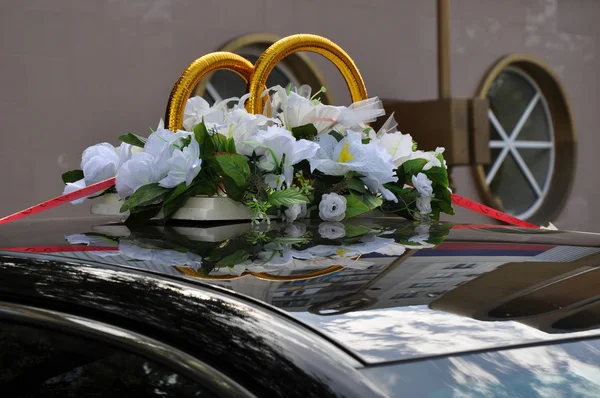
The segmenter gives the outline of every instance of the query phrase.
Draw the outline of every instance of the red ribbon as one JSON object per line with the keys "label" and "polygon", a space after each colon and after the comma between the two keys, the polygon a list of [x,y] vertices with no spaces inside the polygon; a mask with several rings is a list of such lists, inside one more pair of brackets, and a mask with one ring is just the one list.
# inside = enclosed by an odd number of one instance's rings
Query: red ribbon
{"label": "red ribbon", "polygon": [[452,203],[456,205],[478,213],[504,222],[513,225],[524,228],[534,228],[539,229],[539,227],[535,225],[519,219],[474,201],[465,198],[456,194],[452,194]]}
{"label": "red ribbon", "polygon": [[73,192],[68,193],[18,212],[0,219],[0,225],[4,224],[36,214],[62,205],[91,195],[109,188],[115,185],[115,177],[108,179]]}
{"label": "red ribbon", "polygon": [[29,252],[34,253],[46,253],[69,252],[102,252],[117,251],[120,249],[116,246],[77,246],[63,245],[61,246],[30,246],[22,247],[0,248],[0,251]]}
{"label": "red ribbon", "polygon": [[[111,178],[76,191],[63,195],[0,219],[0,224],[4,224],[36,214],[91,195],[114,186],[115,182],[115,178]],[[456,205],[512,225],[524,228],[538,228],[540,227],[494,209],[468,199],[456,194],[452,194],[452,202]]]}

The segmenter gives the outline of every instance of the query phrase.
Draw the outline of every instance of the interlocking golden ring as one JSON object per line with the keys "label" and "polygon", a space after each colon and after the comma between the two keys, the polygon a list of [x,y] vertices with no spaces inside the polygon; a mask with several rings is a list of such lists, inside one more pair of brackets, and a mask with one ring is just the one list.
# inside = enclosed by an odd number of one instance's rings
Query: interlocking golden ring
{"label": "interlocking golden ring", "polygon": [[353,102],[368,99],[367,91],[362,77],[354,62],[344,50],[333,42],[320,36],[308,34],[299,34],[286,37],[276,42],[264,51],[255,64],[252,76],[249,83],[248,91],[251,95],[247,104],[248,111],[255,114],[262,113],[263,102],[260,97],[269,75],[279,61],[287,56],[296,52],[304,51],[315,52],[325,57],[333,63],[342,74],[350,91]]}
{"label": "interlocking golden ring", "polygon": [[182,128],[183,119],[185,107],[187,101],[196,86],[204,76],[216,70],[223,69],[233,71],[243,78],[248,85],[254,70],[252,63],[241,56],[230,52],[214,52],[201,57],[196,60],[187,67],[175,84],[170,95],[165,115],[167,130],[176,131]]}

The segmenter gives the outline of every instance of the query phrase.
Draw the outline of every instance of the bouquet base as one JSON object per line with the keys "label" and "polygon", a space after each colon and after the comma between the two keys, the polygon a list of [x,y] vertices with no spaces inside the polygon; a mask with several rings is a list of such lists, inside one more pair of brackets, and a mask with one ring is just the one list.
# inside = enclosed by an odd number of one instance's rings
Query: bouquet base
{"label": "bouquet base", "polygon": [[[175,213],[172,219],[176,220],[199,221],[223,221],[250,220],[252,216],[248,208],[242,204],[225,197],[192,197]],[[121,213],[120,209],[123,203],[117,194],[107,194],[98,199],[99,202],[91,205],[91,214],[97,215],[116,216],[128,216],[129,212]],[[154,219],[163,219],[162,211]]]}

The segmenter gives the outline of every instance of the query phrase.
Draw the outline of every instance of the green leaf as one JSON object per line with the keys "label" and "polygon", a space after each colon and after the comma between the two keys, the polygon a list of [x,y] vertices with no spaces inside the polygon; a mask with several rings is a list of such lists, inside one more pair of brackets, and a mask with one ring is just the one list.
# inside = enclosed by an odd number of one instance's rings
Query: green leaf
{"label": "green leaf", "polygon": [[351,178],[346,180],[346,181],[348,188],[358,192],[359,193],[366,193],[366,188],[364,183],[357,179]]}
{"label": "green leaf", "polygon": [[[212,137],[214,144],[215,147],[217,152],[230,152],[228,149],[228,140],[224,135],[220,134],[213,134]],[[231,152],[235,154],[235,151]]]}
{"label": "green leaf", "polygon": [[285,189],[287,190],[273,191],[269,196],[268,201],[271,205],[276,206],[290,206],[288,205],[307,203],[309,202],[308,198],[297,190],[295,189]]}
{"label": "green leaf", "polygon": [[417,174],[422,171],[423,167],[429,162],[425,159],[412,159],[414,160],[410,160],[406,161],[402,164],[404,172],[407,178],[407,179]]}
{"label": "green leaf", "polygon": [[334,137],[338,142],[342,140],[345,137],[338,132],[336,131],[330,131],[329,134],[330,135]]}
{"label": "green leaf", "polygon": [[348,238],[356,237],[364,235],[373,231],[373,230],[367,227],[360,225],[347,224],[346,226],[345,224],[345,237]]}
{"label": "green leaf", "polygon": [[126,225],[130,225],[142,223],[148,221],[154,217],[160,212],[161,208],[161,203],[144,206],[139,206],[131,210],[131,212],[129,216],[125,222]]}
{"label": "green leaf", "polygon": [[166,196],[163,206],[163,210],[164,216],[166,220],[170,219],[183,205],[190,195],[185,193],[191,188],[185,184],[187,182],[183,182],[178,185]]}
{"label": "green leaf", "polygon": [[228,140],[227,145],[226,152],[232,153],[236,153],[237,152],[236,149],[235,141],[234,141],[233,137]]}
{"label": "green leaf", "polygon": [[381,199],[371,194],[356,195],[352,194],[344,195],[347,201],[346,206],[346,218],[351,218],[375,209],[379,207],[383,202]]}
{"label": "green leaf", "polygon": [[139,206],[144,206],[160,200],[166,195],[169,189],[162,187],[157,183],[148,184],[141,187],[128,198],[122,206],[120,210],[122,213],[129,210],[133,210]]}
{"label": "green leaf", "polygon": [[225,174],[233,179],[238,186],[242,186],[246,185],[250,174],[250,169],[248,165],[248,161],[246,157],[240,154],[219,153],[215,157]]}
{"label": "green leaf", "polygon": [[132,133],[128,133],[123,135],[119,136],[119,140],[123,142],[137,147],[141,147],[143,148],[147,140],[146,138],[137,135]]}
{"label": "green leaf", "polygon": [[80,180],[84,178],[84,175],[82,170],[72,170],[62,174],[62,179],[65,184],[69,183],[73,183]]}
{"label": "green leaf", "polygon": [[242,186],[238,186],[234,180],[228,176],[223,177],[223,183],[225,191],[229,198],[236,201],[242,202],[244,198],[247,187],[247,185]]}
{"label": "green leaf", "polygon": [[234,253],[223,258],[217,262],[217,265],[220,266],[232,267],[243,262],[248,259],[248,255],[245,251],[241,250],[239,250]]}
{"label": "green leaf", "polygon": [[312,140],[318,133],[318,132],[316,128],[313,124],[305,124],[307,125],[298,126],[291,129],[293,136],[297,139],[301,139]]}
{"label": "green leaf", "polygon": [[195,126],[194,131],[194,135],[196,140],[199,144],[201,153],[201,158],[205,159],[211,156],[215,153],[216,149],[215,145],[203,121],[199,124]]}
{"label": "green leaf", "polygon": [[433,183],[434,186],[441,186],[448,189],[449,183],[448,176],[446,168],[442,167],[432,167],[432,168],[423,172]]}

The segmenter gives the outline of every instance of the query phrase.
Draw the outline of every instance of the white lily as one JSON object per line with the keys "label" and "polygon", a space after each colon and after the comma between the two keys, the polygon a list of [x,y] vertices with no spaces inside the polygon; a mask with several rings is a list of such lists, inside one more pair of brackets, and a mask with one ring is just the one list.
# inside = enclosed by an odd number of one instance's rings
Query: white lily
{"label": "white lily", "polygon": [[258,164],[263,170],[270,171],[279,166],[283,166],[283,173],[284,179],[289,185],[293,178],[293,166],[303,160],[312,158],[317,153],[319,146],[317,143],[303,139],[299,140],[295,139],[288,130],[278,126],[270,126],[263,134],[259,134],[255,139],[263,145],[263,156]]}
{"label": "white lily", "polygon": [[119,251],[124,255],[133,259],[139,260],[160,262],[165,265],[178,266],[189,266],[198,269],[202,264],[202,257],[190,252],[182,253],[174,250],[170,250],[140,247],[127,240],[123,239],[119,243]]}
{"label": "white lily", "polygon": [[325,132],[329,132],[341,116],[341,110],[337,107],[327,106],[311,100],[311,90],[310,86],[304,85],[296,90],[291,90],[288,94],[287,90],[280,86],[275,86],[269,90],[275,90],[272,101],[273,108],[280,110],[278,116],[286,127],[291,130],[293,128],[310,124],[314,125],[318,134]]}
{"label": "white lily", "polygon": [[[425,159],[428,161],[423,168],[424,171],[431,169],[433,167],[442,167],[442,162],[441,164],[440,160],[436,157],[441,154],[446,150],[442,147],[438,147],[435,151],[426,151],[428,152],[418,150],[412,153],[409,160],[418,159]],[[446,167],[446,162],[444,159],[444,167]]]}
{"label": "white lily", "polygon": [[403,134],[397,130],[397,124],[394,118],[394,114],[392,114],[376,134],[372,129],[369,134],[372,143],[384,148],[390,155],[395,166],[398,167],[407,160],[409,160],[413,152],[413,138],[408,134]]}
{"label": "white lily", "polygon": [[160,186],[167,188],[172,188],[183,182],[185,182],[188,187],[200,171],[201,167],[200,150],[199,145],[194,136],[190,135],[191,140],[189,145],[182,149],[175,149],[171,157],[168,161],[169,165],[168,175],[159,181]]}
{"label": "white lily", "polygon": [[383,187],[385,183],[398,181],[394,174],[395,166],[389,154],[382,148],[373,143],[362,144],[362,133],[349,131],[347,136],[339,142],[330,135],[321,135],[318,141],[320,148],[315,157],[309,160],[312,171],[318,170],[328,175],[344,176],[349,172],[354,171],[363,175],[362,181],[374,192],[382,192],[387,200],[396,200],[395,195]]}

